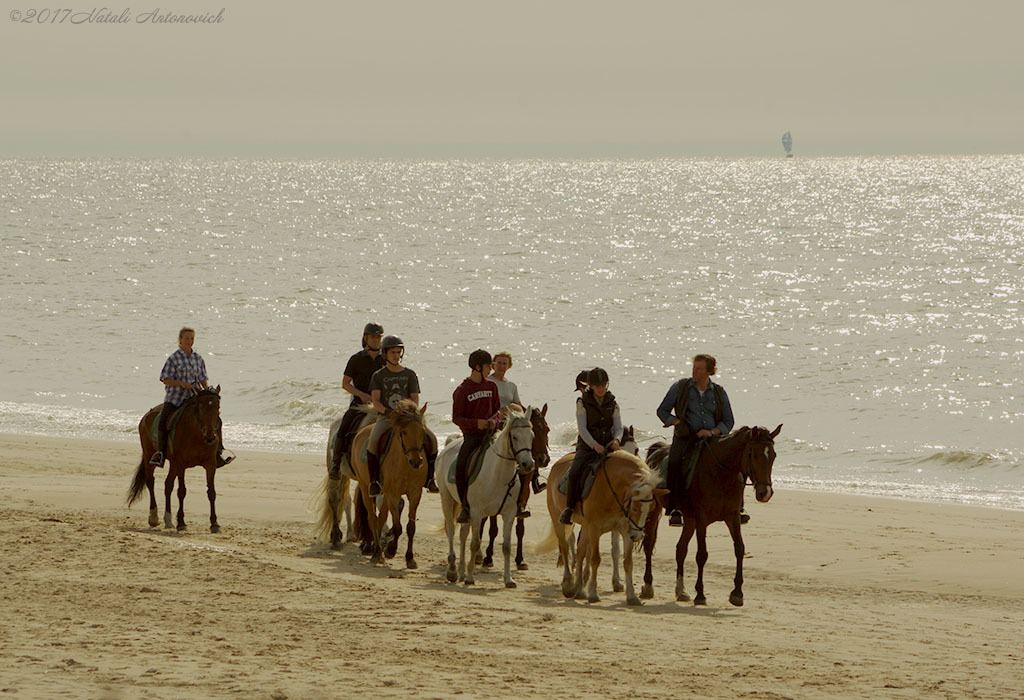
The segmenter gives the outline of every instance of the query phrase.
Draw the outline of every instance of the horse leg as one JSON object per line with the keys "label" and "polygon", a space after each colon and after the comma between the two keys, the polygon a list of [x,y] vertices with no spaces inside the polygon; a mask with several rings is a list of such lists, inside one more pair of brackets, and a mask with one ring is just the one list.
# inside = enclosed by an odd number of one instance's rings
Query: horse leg
{"label": "horse leg", "polygon": [[[392,501],[390,497],[387,498],[389,509],[384,513],[390,512],[393,525],[390,531],[385,551],[385,556],[390,559],[397,555],[398,542],[403,530],[401,522],[401,500]],[[381,529],[386,529],[386,518]]]}
{"label": "horse leg", "polygon": [[688,544],[695,530],[695,524],[693,520],[685,518],[683,529],[676,547],[676,601],[689,601],[690,597],[686,592],[685,588],[684,571],[684,565],[688,550]]}
{"label": "horse leg", "polygon": [[563,566],[563,577],[561,585],[563,595],[567,598],[572,598],[575,593],[575,588],[572,573],[570,568],[569,541],[572,537],[567,538],[566,535],[569,527],[558,522],[556,514],[552,518],[552,528],[554,528],[558,544],[560,562]]}
{"label": "horse leg", "polygon": [[410,504],[406,529],[407,538],[406,565],[406,569],[416,569],[418,565],[414,558],[413,549],[413,542],[416,529],[416,517],[421,496],[421,492],[414,492],[410,497],[409,502]]}
{"label": "horse leg", "polygon": [[[488,532],[489,538],[489,542],[481,562],[482,566],[486,568],[493,568],[493,561],[494,545],[496,538],[499,533],[498,516],[494,515],[489,518],[490,527]],[[481,521],[481,537],[485,525],[487,520]]]}
{"label": "horse leg", "polygon": [[743,606],[743,598],[742,585],[743,581],[742,564],[745,553],[745,547],[742,538],[739,516],[729,519],[726,523],[732,537],[734,546],[734,551],[736,559],[736,572],[734,580],[734,588],[729,597],[729,602],[735,606]]}
{"label": "horse leg", "polygon": [[181,531],[187,528],[184,516],[184,502],[187,490],[185,484],[185,468],[183,467],[177,470],[178,487],[177,492],[179,503],[179,507],[177,513],[177,530]]}
{"label": "horse leg", "polygon": [[638,606],[643,604],[639,597],[636,595],[633,582],[633,547],[629,537],[628,529],[622,536],[623,540],[627,545],[624,549],[623,566],[626,579],[626,585],[625,589],[626,593],[627,604],[633,606]]}
{"label": "horse leg", "polygon": [[[336,551],[341,549],[342,545],[342,536],[339,524],[339,514],[341,507],[341,481],[340,477],[330,476],[328,482],[328,508],[331,518],[330,543],[331,549]],[[349,523],[349,530],[351,534],[351,520]]]}
{"label": "horse leg", "polygon": [[516,520],[514,511],[511,516],[507,515],[502,516],[503,533],[502,550],[504,561],[504,580],[506,588],[514,588],[518,586],[513,579],[511,573],[511,537],[513,526]]}
{"label": "horse leg", "polygon": [[210,529],[211,533],[220,533],[220,528],[217,519],[215,508],[216,493],[214,483],[216,467],[206,467],[207,481],[207,490],[210,507]]}
{"label": "horse leg", "polygon": [[[473,575],[475,564],[475,549],[471,547],[471,555],[467,561],[466,555],[466,540],[472,527],[472,523],[463,523],[460,528],[460,546],[459,569],[460,579],[467,585],[473,585],[475,582]],[[479,541],[478,534],[474,532],[474,538]]]}
{"label": "horse leg", "polygon": [[164,524],[166,529],[173,528],[171,499],[174,488],[175,472],[171,466],[168,466],[168,471],[165,480],[165,503]]}
{"label": "horse leg", "polygon": [[694,605],[706,605],[706,598],[704,594],[703,577],[704,567],[708,558],[708,552],[706,542],[706,523],[699,523],[697,527],[697,540],[698,548],[696,556],[696,560],[698,567],[698,571],[697,580],[695,586],[696,594],[694,600]]}
{"label": "horse leg", "polygon": [[523,552],[523,543],[525,532],[525,524],[523,520],[524,519],[516,518],[515,530],[517,538],[516,562],[517,570],[523,571],[529,569],[528,564],[524,561]]}
{"label": "horse leg", "polygon": [[150,527],[157,527],[159,524],[158,509],[155,494],[155,481],[154,474],[155,468],[147,464],[146,467],[146,484],[150,498],[150,505],[148,523]]}
{"label": "horse leg", "polygon": [[624,589],[621,579],[620,572],[620,560],[622,556],[622,543],[623,539],[619,532],[613,530],[611,533],[611,556],[613,568],[612,584],[614,592],[622,592]]}
{"label": "horse leg", "polygon": [[376,505],[376,499],[368,494],[368,486],[360,483],[360,492],[366,515],[367,529],[366,541],[364,547],[365,553],[371,554],[371,563],[375,564],[384,562],[380,545],[379,520]]}
{"label": "horse leg", "polygon": [[343,476],[340,481],[340,495],[342,507],[344,513],[348,535],[345,541],[354,542],[357,540],[353,525],[353,514],[354,502],[351,496],[350,489],[350,478]]}
{"label": "horse leg", "polygon": [[582,526],[580,533],[579,538],[576,544],[575,571],[575,576],[574,597],[582,600],[585,596],[583,589],[584,583],[584,568],[587,558],[587,553],[589,545],[587,534],[586,526]]}
{"label": "horse leg", "polygon": [[660,511],[656,517],[653,516],[649,518],[645,528],[645,534],[643,542],[643,546],[645,555],[645,563],[644,584],[641,591],[640,597],[649,599],[654,598],[652,564],[652,558],[657,538],[658,522],[660,515]]}
{"label": "horse leg", "polygon": [[[449,502],[442,495],[442,506],[445,520],[444,525],[449,547],[448,556],[448,566],[446,572],[446,580],[454,584],[458,579],[458,573],[456,567],[456,559],[454,549],[455,513],[453,513],[453,504]],[[443,483],[439,485],[442,490],[442,494],[446,494],[446,487]]]}
{"label": "horse leg", "polygon": [[600,601],[597,589],[598,568],[600,563],[600,536],[595,532],[588,539],[589,548],[590,574],[588,584],[588,592],[587,599],[589,603],[595,603]]}

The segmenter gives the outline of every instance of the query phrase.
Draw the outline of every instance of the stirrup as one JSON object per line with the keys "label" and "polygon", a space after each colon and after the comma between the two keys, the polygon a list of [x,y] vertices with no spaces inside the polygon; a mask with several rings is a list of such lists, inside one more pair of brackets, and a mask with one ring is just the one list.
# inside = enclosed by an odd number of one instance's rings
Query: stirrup
{"label": "stirrup", "polygon": [[677,509],[675,509],[669,512],[669,525],[673,527],[681,527],[683,524],[682,512]]}
{"label": "stirrup", "polygon": [[369,484],[368,491],[369,496],[377,496],[381,495],[381,489],[380,485],[378,481],[373,481]]}
{"label": "stirrup", "polygon": [[471,521],[470,512],[468,505],[463,505],[456,519],[456,523],[468,523]]}
{"label": "stirrup", "polygon": [[162,451],[156,451],[151,457],[149,461],[150,465],[158,467],[162,467],[164,463],[165,459],[164,455]]}
{"label": "stirrup", "polygon": [[559,523],[566,525],[572,525],[572,520],[573,508],[566,507],[562,512],[559,518]]}
{"label": "stirrup", "polygon": [[430,479],[428,479],[425,485],[426,490],[431,493],[438,493],[439,489],[435,480],[432,476]]}
{"label": "stirrup", "polygon": [[747,524],[750,520],[750,516],[745,511],[741,509],[740,514],[740,524]]}
{"label": "stirrup", "polygon": [[225,466],[235,460],[236,456],[232,453],[233,454],[229,454],[225,457],[222,450],[217,457],[217,468]]}
{"label": "stirrup", "polygon": [[517,503],[517,509],[516,518],[521,519],[531,517],[531,512],[521,505]]}
{"label": "stirrup", "polygon": [[540,482],[539,478],[535,477],[532,481],[532,489],[534,494],[538,494],[542,492],[547,488],[548,484],[545,482]]}

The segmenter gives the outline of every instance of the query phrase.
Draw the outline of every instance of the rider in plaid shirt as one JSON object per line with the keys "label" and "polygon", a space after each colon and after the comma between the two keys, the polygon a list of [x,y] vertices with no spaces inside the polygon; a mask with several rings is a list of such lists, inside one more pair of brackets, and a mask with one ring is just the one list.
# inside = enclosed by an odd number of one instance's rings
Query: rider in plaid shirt
{"label": "rider in plaid shirt", "polygon": [[[158,451],[150,458],[150,464],[159,467],[164,465],[168,430],[167,423],[173,412],[189,398],[199,391],[208,387],[208,377],[203,357],[192,350],[195,338],[195,329],[183,326],[178,335],[179,348],[167,358],[159,378],[166,388],[164,402],[158,421]],[[233,455],[225,458],[219,453],[224,449],[221,441],[218,454],[218,467],[233,461]],[[218,425],[218,436],[220,439],[220,429]]]}

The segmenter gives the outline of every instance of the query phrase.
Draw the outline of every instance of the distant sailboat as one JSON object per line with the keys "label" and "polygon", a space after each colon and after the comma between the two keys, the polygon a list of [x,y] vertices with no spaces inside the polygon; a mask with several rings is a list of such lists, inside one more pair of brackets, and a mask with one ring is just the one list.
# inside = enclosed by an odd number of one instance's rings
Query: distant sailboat
{"label": "distant sailboat", "polygon": [[782,137],[782,144],[786,152],[786,157],[793,157],[792,150],[792,138],[791,134],[788,130]]}

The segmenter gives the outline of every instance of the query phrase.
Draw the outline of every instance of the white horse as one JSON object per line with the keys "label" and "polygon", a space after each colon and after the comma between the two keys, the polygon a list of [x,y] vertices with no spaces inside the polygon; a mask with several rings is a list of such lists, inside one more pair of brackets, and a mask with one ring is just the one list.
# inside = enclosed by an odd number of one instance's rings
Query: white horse
{"label": "white horse", "polygon": [[[329,539],[333,550],[340,550],[342,546],[342,539],[340,527],[340,520],[343,512],[348,535],[346,540],[352,543],[356,539],[352,525],[352,504],[350,482],[354,474],[347,455],[342,456],[339,473],[331,475],[331,462],[335,444],[337,440],[342,418],[333,420],[330,429],[326,452],[326,465],[328,473],[320,487],[314,495],[314,499],[319,499],[317,523],[315,527],[315,540]],[[373,410],[366,410],[356,432],[374,421],[377,415]]]}
{"label": "white horse", "polygon": [[[535,466],[531,451],[533,435],[528,407],[524,413],[508,408],[504,426],[486,449],[479,475],[469,486],[467,494],[473,522],[461,524],[458,571],[455,564],[454,539],[455,521],[461,505],[455,484],[449,482],[448,476],[456,461],[462,439],[452,440],[438,455],[436,466],[449,549],[447,576],[448,581],[464,580],[466,585],[473,585],[475,562],[480,550],[481,522],[494,515],[502,515],[504,570],[504,581],[507,588],[517,587],[511,573],[511,534],[515,519],[519,489],[519,474],[529,475]],[[472,533],[471,551],[467,566],[466,552],[466,538]]]}

